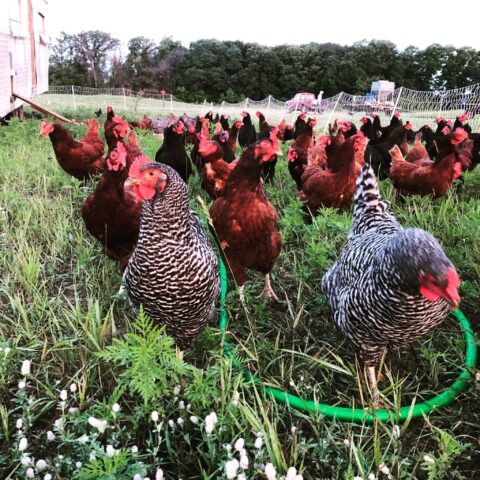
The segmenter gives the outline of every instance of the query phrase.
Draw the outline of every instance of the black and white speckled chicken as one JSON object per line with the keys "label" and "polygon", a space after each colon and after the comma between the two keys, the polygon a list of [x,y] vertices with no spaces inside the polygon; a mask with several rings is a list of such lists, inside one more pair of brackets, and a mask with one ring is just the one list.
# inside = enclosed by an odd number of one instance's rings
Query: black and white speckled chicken
{"label": "black and white speckled chicken", "polygon": [[403,228],[388,210],[388,203],[381,200],[376,179],[371,167],[365,163],[358,179],[355,197],[353,225],[346,244],[338,260],[322,278],[322,288],[326,294],[335,324],[354,346],[367,366],[369,380],[376,404],[379,399],[375,372],[375,368],[385,349],[400,347],[416,340],[444,321],[451,311],[458,306],[460,299],[458,292],[460,280],[454,267],[435,238],[424,230],[416,228]]}
{"label": "black and white speckled chicken", "polygon": [[166,165],[152,161],[147,157],[143,156],[136,159],[130,169],[126,185],[134,186],[135,193],[142,202],[140,230],[136,248],[123,275],[130,303],[135,314],[139,311],[141,305],[150,318],[166,326],[166,331],[183,347],[194,339],[213,315],[219,291],[219,267],[217,258],[208,238],[197,217],[189,208],[188,188],[174,169]]}

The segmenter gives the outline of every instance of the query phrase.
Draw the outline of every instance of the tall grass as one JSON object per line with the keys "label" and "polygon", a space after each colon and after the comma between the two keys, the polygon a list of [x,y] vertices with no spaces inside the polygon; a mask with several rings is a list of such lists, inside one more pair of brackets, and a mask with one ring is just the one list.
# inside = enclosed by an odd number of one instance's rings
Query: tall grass
{"label": "tall grass", "polygon": [[[284,159],[279,160],[274,182],[265,186],[267,194],[279,213],[284,248],[272,275],[273,286],[283,303],[276,305],[255,297],[261,292],[263,278],[253,272],[246,288],[247,310],[241,308],[233,281],[227,296],[229,330],[237,361],[233,364],[222,356],[222,334],[213,322],[181,360],[174,348],[161,342],[150,343],[146,366],[158,361],[158,368],[173,368],[171,375],[158,382],[159,394],[146,399],[125,370],[126,363],[117,359],[134,351],[125,334],[135,332],[144,340],[161,334],[131,318],[126,298],[117,294],[122,280],[117,265],[104,256],[95,240],[87,234],[79,214],[81,203],[94,187],[94,181],[83,187],[59,168],[49,141],[37,137],[39,122],[31,120],[0,128],[0,310],[3,318],[0,327],[0,478],[25,478],[30,467],[38,479],[48,472],[55,478],[131,478],[135,475],[154,477],[157,466],[162,468],[166,478],[225,478],[225,462],[242,455],[231,445],[243,437],[249,464],[244,471],[246,478],[264,478],[264,465],[273,462],[280,478],[293,465],[306,479],[401,478],[477,478],[480,449],[480,388],[478,382],[451,405],[422,420],[399,426],[393,424],[355,425],[295,411],[264,396],[257,384],[246,381],[239,367],[258,374],[264,382],[308,398],[335,405],[363,407],[369,398],[362,372],[349,345],[333,328],[320,286],[322,274],[334,262],[345,243],[351,222],[351,211],[322,210],[312,224],[306,224]],[[477,169],[443,199],[397,198],[389,181],[381,182],[382,195],[392,202],[392,211],[404,225],[424,227],[439,239],[462,276],[462,309],[478,332],[480,307],[480,175]],[[389,354],[382,368],[384,379],[380,386],[392,408],[427,399],[450,383],[463,364],[463,338],[455,321],[449,321],[411,348]],[[161,140],[148,132],[141,132],[139,141],[145,153],[153,157]],[[191,205],[206,220],[196,198],[203,195],[198,176],[190,179]],[[109,426],[103,433],[88,423],[89,417],[107,420]],[[206,416],[215,410],[218,420],[210,434],[206,430]],[[32,374],[24,377],[19,370],[24,360],[32,360]],[[34,465],[40,459],[46,459],[49,468],[41,473]],[[21,453],[18,449],[22,436],[28,440],[28,447]],[[118,356],[107,356],[113,344],[120,348]],[[118,450],[113,457],[108,456],[107,444]],[[58,397],[64,388],[68,394],[67,401]],[[152,420],[151,411],[159,412],[159,420]],[[49,429],[56,439],[47,441]],[[85,127],[74,127],[79,136]],[[111,408],[118,402],[120,411]]]}

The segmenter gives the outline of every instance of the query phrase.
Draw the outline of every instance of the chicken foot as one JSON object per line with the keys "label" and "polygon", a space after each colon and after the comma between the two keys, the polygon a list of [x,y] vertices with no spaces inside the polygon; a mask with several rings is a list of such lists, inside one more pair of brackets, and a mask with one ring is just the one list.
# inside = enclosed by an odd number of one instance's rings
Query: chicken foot
{"label": "chicken foot", "polygon": [[268,272],[265,276],[265,287],[261,295],[265,295],[275,301],[277,302],[281,301],[279,299],[273,290],[272,285],[271,287],[270,276]]}

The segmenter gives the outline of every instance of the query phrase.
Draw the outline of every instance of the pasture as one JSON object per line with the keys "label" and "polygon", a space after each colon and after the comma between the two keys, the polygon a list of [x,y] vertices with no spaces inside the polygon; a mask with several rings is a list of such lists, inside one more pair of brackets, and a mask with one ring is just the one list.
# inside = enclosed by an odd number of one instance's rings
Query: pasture
{"label": "pasture", "polygon": [[[304,479],[473,479],[480,474],[480,381],[474,382],[453,404],[420,420],[366,424],[344,423],[317,415],[298,412],[265,396],[257,383],[245,379],[244,370],[260,376],[263,382],[306,398],[334,405],[361,408],[369,403],[363,371],[355,362],[355,353],[333,326],[319,282],[344,245],[351,225],[352,212],[324,208],[311,224],[305,224],[295,186],[288,172],[285,157],[278,160],[275,178],[264,190],[279,214],[284,247],[272,274],[272,287],[283,302],[277,305],[258,297],[263,287],[263,277],[253,273],[245,288],[247,309],[242,308],[235,285],[230,278],[227,297],[228,335],[234,348],[234,362],[223,355],[224,336],[215,320],[209,325],[181,360],[170,339],[144,317],[132,318],[125,294],[118,294],[122,279],[118,268],[87,233],[79,213],[82,202],[95,186],[94,180],[84,186],[60,170],[50,142],[38,136],[39,120],[15,121],[0,129],[0,386],[0,479],[32,478],[79,479],[154,479],[159,466],[166,479],[216,479],[227,478],[226,462],[247,457],[237,472],[249,479],[265,478],[265,465],[272,462],[280,479],[293,466]],[[476,332],[480,332],[480,172],[478,168],[455,184],[446,198],[397,197],[389,180],[381,182],[381,192],[402,224],[423,228],[439,239],[461,276],[461,307]],[[457,322],[453,318],[409,348],[388,355],[382,368],[383,380],[379,386],[393,409],[428,399],[451,383],[462,368],[465,342]],[[191,205],[207,223],[203,202],[211,205],[196,174],[189,182]],[[141,149],[152,158],[162,142],[157,135],[139,132]],[[94,109],[75,111],[77,121],[92,115]],[[30,372],[20,370],[25,359],[31,362]],[[85,127],[67,127],[80,136]],[[36,468],[39,459],[46,460],[46,469]],[[142,115],[131,113],[128,120]]]}

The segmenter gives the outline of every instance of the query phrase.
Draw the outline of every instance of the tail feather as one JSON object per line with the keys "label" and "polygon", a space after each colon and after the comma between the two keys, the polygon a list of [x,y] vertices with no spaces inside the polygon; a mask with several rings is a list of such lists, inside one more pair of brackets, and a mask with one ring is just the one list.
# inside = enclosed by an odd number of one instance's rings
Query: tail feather
{"label": "tail feather", "polygon": [[372,168],[369,164],[365,163],[357,180],[354,201],[354,219],[363,214],[366,210],[378,212],[383,212],[388,209],[388,202],[382,201],[378,186],[377,180]]}
{"label": "tail feather", "polygon": [[381,229],[398,228],[398,223],[394,217],[388,212],[389,206],[389,202],[382,200],[379,190],[377,180],[372,168],[369,164],[365,163],[357,180],[357,184],[354,201],[354,215],[352,227],[349,237],[359,234],[371,229],[377,229],[382,225]]}

